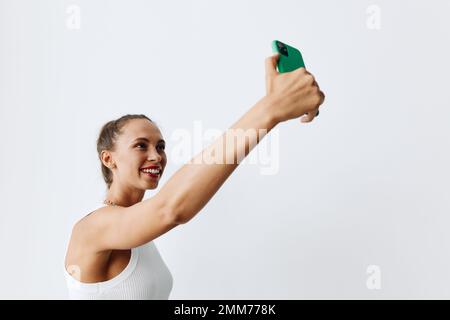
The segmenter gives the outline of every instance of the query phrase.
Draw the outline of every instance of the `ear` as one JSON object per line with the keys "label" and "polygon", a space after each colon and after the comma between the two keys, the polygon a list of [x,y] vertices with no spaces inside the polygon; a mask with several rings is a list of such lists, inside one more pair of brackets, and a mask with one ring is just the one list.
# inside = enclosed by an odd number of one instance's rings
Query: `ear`
{"label": "ear", "polygon": [[101,155],[101,160],[103,164],[107,167],[111,169],[115,167],[115,164],[112,158],[112,154],[110,151],[106,150],[102,150]]}

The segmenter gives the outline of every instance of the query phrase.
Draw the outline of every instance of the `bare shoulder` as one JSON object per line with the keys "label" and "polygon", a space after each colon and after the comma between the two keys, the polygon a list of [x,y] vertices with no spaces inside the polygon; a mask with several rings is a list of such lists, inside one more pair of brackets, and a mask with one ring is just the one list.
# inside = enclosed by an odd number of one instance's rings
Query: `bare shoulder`
{"label": "bare shoulder", "polygon": [[[94,224],[99,223],[99,219],[103,219],[102,218],[108,210],[107,206],[96,209],[90,212],[75,223],[72,228],[66,257],[75,255],[75,252],[80,253],[80,248],[83,248],[85,252],[87,250],[86,244],[95,239],[92,239],[93,233],[89,232],[94,229]],[[88,236],[91,239],[87,239]]]}
{"label": "bare shoulder", "polygon": [[66,258],[66,266],[73,264],[80,267],[85,275],[98,275],[89,279],[97,279],[103,278],[102,273],[111,261],[112,252],[119,252],[123,256],[119,259],[123,264],[130,249],[140,246],[153,240],[181,224],[163,199],[165,198],[153,197],[128,207],[108,206],[99,208],[88,214],[78,221],[73,227]]}
{"label": "bare shoulder", "polygon": [[106,214],[111,211],[112,206],[104,206],[90,212],[76,222],[73,228],[72,233],[73,231],[77,232],[82,231],[89,227],[91,225],[99,222],[103,219],[104,220]]}
{"label": "bare shoulder", "polygon": [[89,244],[95,244],[95,240],[96,236],[99,236],[99,232],[111,216],[112,215],[117,215],[121,207],[104,206],[94,210],[90,212],[75,223],[72,229],[71,239],[70,241],[83,246],[85,249],[89,249]]}
{"label": "bare shoulder", "polygon": [[128,250],[139,246],[149,242],[174,228],[180,224],[163,201],[159,197],[154,197],[128,207],[114,206],[108,206],[102,207],[92,212],[81,219],[75,224],[72,230],[72,242],[83,249],[87,253],[99,254],[106,251],[115,250]]}
{"label": "bare shoulder", "polygon": [[100,252],[96,250],[95,242],[97,237],[94,231],[97,225],[102,223],[98,221],[109,213],[110,209],[106,206],[90,212],[73,225],[70,239],[65,258],[65,263],[66,271],[73,277],[79,281],[95,282],[100,281],[105,278],[105,273],[108,267],[109,258],[111,254],[111,250],[106,250]]}

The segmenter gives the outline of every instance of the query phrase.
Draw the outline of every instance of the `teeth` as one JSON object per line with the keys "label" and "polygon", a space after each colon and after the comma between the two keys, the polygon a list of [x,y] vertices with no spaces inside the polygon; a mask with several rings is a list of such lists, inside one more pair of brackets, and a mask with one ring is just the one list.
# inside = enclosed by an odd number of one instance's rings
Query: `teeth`
{"label": "teeth", "polygon": [[160,170],[156,169],[142,169],[141,171],[148,173],[156,174],[160,174]]}

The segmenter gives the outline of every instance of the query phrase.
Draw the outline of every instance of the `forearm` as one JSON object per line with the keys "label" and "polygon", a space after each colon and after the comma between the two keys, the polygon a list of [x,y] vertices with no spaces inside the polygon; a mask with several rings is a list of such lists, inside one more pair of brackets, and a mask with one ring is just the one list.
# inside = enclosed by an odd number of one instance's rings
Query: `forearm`
{"label": "forearm", "polygon": [[178,170],[161,189],[159,195],[166,199],[177,221],[183,223],[188,221],[198,213],[214,195],[239,164],[248,154],[277,123],[272,113],[273,102],[266,97],[259,101],[222,135]]}

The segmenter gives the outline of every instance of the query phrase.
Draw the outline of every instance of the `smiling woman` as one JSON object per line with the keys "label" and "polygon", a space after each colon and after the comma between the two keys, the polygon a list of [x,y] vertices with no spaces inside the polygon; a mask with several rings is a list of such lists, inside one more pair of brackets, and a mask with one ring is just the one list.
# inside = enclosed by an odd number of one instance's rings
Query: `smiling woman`
{"label": "smiling woman", "polygon": [[[70,297],[92,299],[167,299],[172,289],[172,276],[152,241],[177,226],[191,220],[211,199],[241,162],[272,128],[281,122],[307,115],[307,122],[312,121],[324,97],[312,75],[303,68],[280,75],[276,70],[277,56],[266,58],[266,95],[244,114],[221,136],[180,168],[154,196],[142,202],[145,191],[156,188],[166,165],[165,143],[159,129],[154,122],[144,115],[127,115],[103,125],[97,143],[97,149],[104,179],[107,185],[106,205],[90,213],[76,223],[72,230],[65,262],[65,271]],[[252,139],[239,139],[234,143],[223,143],[240,136],[240,132],[249,132]],[[215,162],[205,161],[211,153],[217,155],[221,161]]]}
{"label": "smiling woman", "polygon": [[[115,171],[119,180],[119,173],[128,173],[123,170],[116,170],[119,163],[125,169],[130,162],[133,162],[136,156],[141,161],[146,161],[146,159],[142,159],[148,152],[152,143],[156,150],[156,159],[160,164],[144,166],[138,170],[142,173],[141,169],[154,167],[159,170],[157,177],[160,178],[167,160],[165,153],[165,142],[162,138],[161,133],[157,126],[151,119],[144,115],[126,115],[118,119],[111,121],[105,124],[101,130],[97,143],[97,150],[101,165],[103,176],[109,190],[107,200],[112,201],[111,198],[116,198],[121,196],[115,196],[116,190],[111,190],[114,174]],[[112,160],[112,153],[117,154],[117,161]],[[120,158],[120,151],[125,152],[124,157]],[[129,159],[127,162],[119,161],[122,159]],[[134,150],[143,151],[135,154]],[[127,177],[125,174],[120,176]]]}
{"label": "smiling woman", "polygon": [[[82,219],[75,227],[66,257],[65,272],[70,297],[76,299],[112,299],[119,298],[142,299],[167,299],[172,288],[173,278],[154,243],[150,242],[124,249],[119,246],[108,245],[114,249],[102,250],[94,249],[95,245],[89,245],[84,242],[90,237],[89,233],[97,227],[92,224],[118,223],[121,215],[116,212],[109,212],[109,206],[96,210]],[[141,201],[147,189],[155,189],[164,170],[167,160],[165,153],[165,142],[158,127],[151,119],[144,115],[126,115],[118,119],[108,122],[101,128],[97,143],[98,155],[104,180],[107,186],[107,193],[104,204],[116,208],[129,207]],[[101,242],[101,237],[97,236],[92,238],[97,243]],[[161,219],[162,223],[167,226],[167,219]]]}

